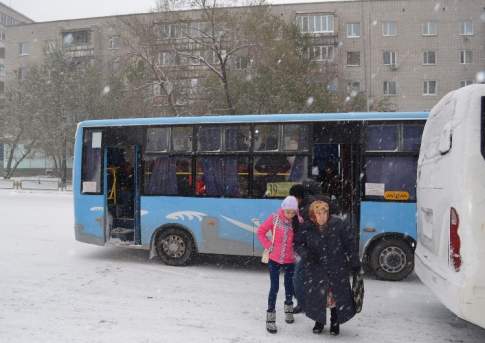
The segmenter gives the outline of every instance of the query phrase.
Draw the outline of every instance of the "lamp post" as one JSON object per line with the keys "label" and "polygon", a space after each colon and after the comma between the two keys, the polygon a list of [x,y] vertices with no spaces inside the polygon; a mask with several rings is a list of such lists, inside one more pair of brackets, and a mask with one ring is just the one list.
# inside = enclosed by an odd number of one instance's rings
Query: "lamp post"
{"label": "lamp post", "polygon": [[66,189],[67,179],[67,142],[66,131],[66,127],[65,125],[63,132],[63,152],[61,166],[61,189]]}

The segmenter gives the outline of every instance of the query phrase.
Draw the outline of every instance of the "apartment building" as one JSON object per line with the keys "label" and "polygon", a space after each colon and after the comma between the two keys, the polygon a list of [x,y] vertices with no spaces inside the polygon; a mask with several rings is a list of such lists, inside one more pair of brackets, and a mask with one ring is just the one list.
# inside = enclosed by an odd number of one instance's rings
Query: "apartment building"
{"label": "apartment building", "polygon": [[[438,2],[430,0],[364,0],[274,5],[270,8],[274,14],[297,24],[301,31],[311,35],[314,46],[311,50],[318,61],[334,63],[338,76],[331,85],[331,89],[354,94],[360,91],[367,96],[369,108],[377,101],[387,98],[395,110],[408,111],[428,110],[448,91],[474,82],[476,74],[485,69],[485,5],[482,0],[443,0]],[[73,57],[86,58],[95,57],[108,67],[114,65],[119,57],[127,53],[129,49],[122,44],[120,28],[116,23],[121,17],[103,17],[35,23],[5,6],[0,4],[0,11],[3,7],[15,21],[14,25],[4,26],[6,39],[0,43],[0,73],[7,79],[24,77],[30,65],[41,62],[44,56],[44,50],[53,44],[59,44]],[[197,11],[186,11],[189,15],[197,17]]]}
{"label": "apartment building", "polygon": [[[5,90],[6,78],[6,63],[7,51],[5,43],[7,38],[7,31],[9,27],[23,23],[29,23],[33,21],[31,19],[16,11],[0,2],[0,95],[1,97]],[[0,144],[0,160],[3,163],[0,163],[0,169],[3,168],[4,151],[4,147],[1,141]]]}
{"label": "apartment building", "polygon": [[5,43],[7,38],[7,30],[9,27],[23,23],[29,23],[34,22],[25,16],[0,2],[0,94],[3,93],[5,88],[6,74],[5,60],[7,55],[7,51]]}

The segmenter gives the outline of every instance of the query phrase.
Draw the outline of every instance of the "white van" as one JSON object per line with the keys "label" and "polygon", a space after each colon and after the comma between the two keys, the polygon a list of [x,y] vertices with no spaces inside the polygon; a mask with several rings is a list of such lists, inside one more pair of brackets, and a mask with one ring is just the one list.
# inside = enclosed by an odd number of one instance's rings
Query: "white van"
{"label": "white van", "polygon": [[415,270],[422,281],[436,294],[440,301],[459,317],[485,328],[485,140],[485,84],[475,84],[450,92],[431,110],[423,132],[418,164],[417,179],[417,247],[415,253]]}

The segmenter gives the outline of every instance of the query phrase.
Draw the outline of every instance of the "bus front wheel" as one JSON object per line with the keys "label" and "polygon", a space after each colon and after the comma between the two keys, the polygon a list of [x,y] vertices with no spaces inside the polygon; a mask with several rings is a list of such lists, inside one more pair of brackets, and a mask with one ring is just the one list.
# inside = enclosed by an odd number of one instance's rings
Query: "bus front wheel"
{"label": "bus front wheel", "polygon": [[404,279],[411,273],[414,268],[414,252],[409,243],[402,239],[394,238],[383,238],[377,243],[375,245],[369,255],[370,267],[378,279],[393,281],[399,281]]}
{"label": "bus front wheel", "polygon": [[180,266],[185,265],[189,263],[194,251],[194,245],[190,234],[183,230],[176,228],[170,228],[164,230],[158,234],[155,243],[157,253],[161,260],[167,265]]}

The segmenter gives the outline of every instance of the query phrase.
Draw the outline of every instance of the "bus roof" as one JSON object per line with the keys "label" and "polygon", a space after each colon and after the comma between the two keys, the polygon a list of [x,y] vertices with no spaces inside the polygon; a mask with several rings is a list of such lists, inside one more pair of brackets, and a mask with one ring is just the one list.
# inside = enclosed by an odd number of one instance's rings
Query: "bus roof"
{"label": "bus roof", "polygon": [[191,116],[169,117],[143,118],[119,119],[92,120],[84,121],[79,124],[80,127],[97,127],[120,126],[157,125],[178,125],[201,124],[227,124],[229,123],[238,124],[281,122],[315,122],[338,121],[373,121],[414,120],[426,120],[428,116],[428,112],[350,112],[348,113],[314,113],[292,114],[272,114],[250,115],[231,115],[209,116]]}

